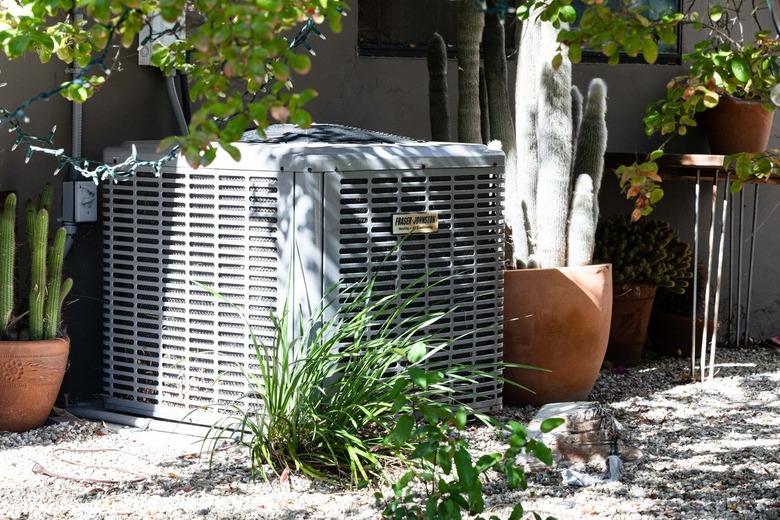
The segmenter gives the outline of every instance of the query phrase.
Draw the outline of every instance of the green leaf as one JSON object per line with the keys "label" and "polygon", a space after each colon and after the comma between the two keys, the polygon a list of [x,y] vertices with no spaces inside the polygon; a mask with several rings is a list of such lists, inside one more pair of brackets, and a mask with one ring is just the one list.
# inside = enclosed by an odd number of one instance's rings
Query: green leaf
{"label": "green leaf", "polygon": [[387,437],[388,441],[397,446],[405,444],[411,435],[415,422],[411,415],[401,415],[393,429]]}
{"label": "green leaf", "polygon": [[650,39],[646,39],[643,43],[643,54],[645,61],[649,64],[653,64],[656,62],[658,55],[658,48],[657,44],[654,40]]}
{"label": "green leaf", "polygon": [[534,456],[546,465],[550,467],[553,463],[553,458],[551,449],[541,442],[537,441],[532,441],[529,445]]}
{"label": "green leaf", "polygon": [[409,349],[407,354],[407,358],[410,363],[414,364],[418,363],[423,360],[427,352],[427,348],[424,342],[415,342]]}
{"label": "green leaf", "polygon": [[417,367],[409,367],[407,370],[410,378],[415,385],[425,390],[428,386],[428,379],[425,371]]}
{"label": "green leaf", "polygon": [[656,161],[662,157],[664,155],[664,151],[662,149],[658,149],[651,152],[649,157],[651,161]]}
{"label": "green leaf", "polygon": [[457,430],[461,430],[465,428],[468,419],[468,415],[464,407],[460,406],[455,414],[455,422]]}
{"label": "green leaf", "polygon": [[732,59],[730,63],[730,68],[736,79],[745,84],[750,78],[750,69],[749,65],[745,59],[741,57],[737,57]]}
{"label": "green leaf", "polygon": [[722,17],[724,13],[724,8],[720,5],[714,5],[710,8],[709,15],[710,19],[714,22],[718,22]]}
{"label": "green leaf", "polygon": [[540,428],[541,432],[547,433],[557,428],[566,422],[561,418],[549,418],[542,421]]}
{"label": "green leaf", "polygon": [[476,477],[470,454],[463,446],[459,446],[456,450],[454,455],[454,459],[457,473],[460,480],[466,487],[469,487],[473,484]]}
{"label": "green leaf", "polygon": [[513,508],[508,519],[509,520],[521,520],[524,513],[523,509],[522,504],[518,503]]}

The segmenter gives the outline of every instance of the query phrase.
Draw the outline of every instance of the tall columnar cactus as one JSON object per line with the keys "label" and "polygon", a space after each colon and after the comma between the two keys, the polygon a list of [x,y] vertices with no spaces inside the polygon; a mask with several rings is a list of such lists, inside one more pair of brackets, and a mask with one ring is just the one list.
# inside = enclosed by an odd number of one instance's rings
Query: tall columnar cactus
{"label": "tall columnar cactus", "polygon": [[8,337],[13,316],[14,298],[15,249],[16,245],[15,240],[16,195],[12,193],[7,196],[0,219],[0,339]]}
{"label": "tall columnar cactus", "polygon": [[483,11],[476,6],[473,0],[459,0],[457,12],[457,55],[459,68],[458,81],[459,90],[458,113],[458,138],[459,142],[482,143],[479,92],[480,45],[485,21]]}
{"label": "tall columnar cactus", "polygon": [[65,246],[67,235],[65,228],[60,228],[56,233],[50,249],[47,269],[48,271],[48,277],[45,314],[45,327],[44,334],[46,338],[52,338],[56,337],[59,327],[61,319],[61,311],[64,301],[72,286],[72,280],[69,278],[63,281],[62,276]]}
{"label": "tall columnar cactus", "polygon": [[481,135],[483,144],[488,144],[491,140],[490,122],[488,104],[488,94],[484,67],[481,64],[479,71],[479,77],[480,81],[479,86],[479,97],[480,123]]}
{"label": "tall columnar cactus", "polygon": [[[535,253],[536,207],[536,195],[539,163],[538,146],[536,134],[538,113],[537,101],[538,97],[537,57],[537,47],[539,40],[540,25],[529,22],[523,25],[520,41],[515,90],[516,115],[515,120],[516,127],[517,173],[516,187],[509,186],[508,189],[516,189],[517,197],[514,204],[507,203],[507,221],[511,226],[513,247],[516,262],[521,266],[531,266],[531,258]],[[507,193],[507,201],[513,199]]]}
{"label": "tall columnar cactus", "polygon": [[[517,158],[514,122],[508,92],[508,78],[505,36],[505,26],[496,9],[496,0],[489,0],[487,4],[488,10],[485,15],[485,28],[483,34],[484,65],[486,84],[488,95],[488,109],[490,122],[491,138],[500,141],[506,157],[504,178],[505,192],[505,217],[507,226],[511,229],[515,220],[522,224],[513,208],[519,207],[517,196],[517,183],[516,166]],[[512,246],[510,237],[508,246]]]}
{"label": "tall columnar cactus", "polygon": [[450,116],[448,100],[447,69],[447,51],[445,42],[440,34],[435,32],[428,44],[427,61],[429,76],[429,113],[432,141],[450,141]]}
{"label": "tall columnar cactus", "polygon": [[35,216],[32,238],[29,304],[29,339],[34,340],[44,339],[44,324],[46,293],[46,265],[48,229],[49,218],[47,209],[40,209]]}
{"label": "tall columnar cactus", "polygon": [[[515,244],[515,261],[520,266],[553,267],[590,264],[597,216],[598,195],[603,169],[603,158],[606,148],[605,109],[606,85],[600,80],[592,81],[583,111],[581,93],[571,85],[571,64],[565,55],[557,68],[553,66],[553,58],[558,52],[557,31],[551,24],[532,17],[533,21],[527,23],[521,38],[516,97],[518,195],[519,203],[514,211],[520,211],[523,227],[510,218]],[[591,214],[589,219],[585,213],[586,208]]]}
{"label": "tall columnar cactus", "polygon": [[572,200],[571,213],[567,237],[567,252],[568,256],[566,265],[571,266],[589,265],[593,256],[596,228],[593,211],[594,199],[593,179],[590,175],[584,173],[579,175],[576,179]]}
{"label": "tall columnar cactus", "polygon": [[540,266],[566,266],[566,239],[571,191],[572,138],[571,83],[571,64],[568,59],[563,61],[557,69],[553,67],[552,61],[558,49],[557,37],[558,31],[549,23],[541,23],[539,44],[537,48],[541,65],[538,70],[539,84],[537,137],[539,161],[536,210],[537,225],[536,248],[536,259]]}
{"label": "tall columnar cactus", "polygon": [[592,176],[594,192],[594,221],[598,221],[599,211],[598,196],[603,174],[604,164],[604,153],[607,145],[606,106],[607,87],[605,81],[595,77],[589,84],[587,100],[579,131],[579,136],[573,170],[575,176],[585,173]]}

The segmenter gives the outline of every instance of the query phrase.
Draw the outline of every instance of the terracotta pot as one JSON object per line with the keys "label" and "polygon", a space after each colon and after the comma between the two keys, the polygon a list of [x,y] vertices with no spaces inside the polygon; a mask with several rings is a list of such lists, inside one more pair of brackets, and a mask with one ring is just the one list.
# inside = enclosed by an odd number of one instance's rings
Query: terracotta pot
{"label": "terracotta pot", "polygon": [[711,153],[725,155],[742,152],[764,152],[767,148],[774,118],[774,112],[767,111],[760,102],[743,100],[723,95],[715,108],[706,111],[706,129]]}
{"label": "terracotta pot", "polygon": [[53,407],[59,391],[67,365],[70,342],[67,338],[41,341],[0,341],[0,431],[22,432],[42,426],[46,421]]}
{"label": "terracotta pot", "polygon": [[[653,310],[648,333],[653,350],[662,354],[673,356],[690,356],[692,339],[692,316],[685,316]],[[701,338],[703,331],[704,320],[699,318],[696,325],[697,347],[701,344]],[[711,332],[714,328],[714,320],[708,320],[707,330]]]}
{"label": "terracotta pot", "polygon": [[505,377],[533,390],[534,394],[508,384],[504,385],[503,398],[505,405],[542,404],[553,402],[584,400],[590,393],[600,370],[607,344],[612,304],[612,277],[611,264],[589,266],[539,269],[509,270],[504,272],[504,361],[535,366],[549,370],[548,372],[526,369],[505,369]]}
{"label": "terracotta pot", "polygon": [[609,337],[609,344],[605,358],[614,365],[628,367],[637,365],[641,360],[641,355],[646,341],[650,317],[657,286],[633,284],[634,285],[623,285],[614,288],[614,294],[612,312],[612,322]]}

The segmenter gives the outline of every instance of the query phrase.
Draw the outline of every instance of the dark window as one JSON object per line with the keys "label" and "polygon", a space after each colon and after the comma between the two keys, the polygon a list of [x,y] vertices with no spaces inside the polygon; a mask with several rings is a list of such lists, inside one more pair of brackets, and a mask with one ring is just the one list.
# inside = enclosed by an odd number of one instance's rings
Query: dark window
{"label": "dark window", "polygon": [[[441,34],[447,45],[451,55],[454,55],[456,39],[456,3],[452,0],[359,0],[357,4],[358,12],[358,54],[366,56],[425,56],[428,42],[435,31]],[[514,44],[514,17],[510,14],[507,18],[507,48],[510,52]]]}
{"label": "dark window", "polygon": [[[434,32],[440,33],[446,42],[451,55],[454,55],[456,36],[456,5],[454,0],[358,0],[358,54],[365,56],[425,56],[428,40]],[[680,7],[680,0],[632,0],[647,6],[647,13],[651,18]],[[680,63],[680,45],[678,36],[678,43],[672,46],[662,45],[659,49],[659,63]],[[507,15],[506,29],[507,51],[510,55],[514,48],[516,23],[512,13]],[[590,52],[586,50],[583,54],[583,61],[606,61],[599,52]],[[574,0],[573,4],[579,12],[584,5],[581,0]],[[608,0],[617,5],[625,0]],[[628,62],[633,60],[625,56],[621,61]]]}

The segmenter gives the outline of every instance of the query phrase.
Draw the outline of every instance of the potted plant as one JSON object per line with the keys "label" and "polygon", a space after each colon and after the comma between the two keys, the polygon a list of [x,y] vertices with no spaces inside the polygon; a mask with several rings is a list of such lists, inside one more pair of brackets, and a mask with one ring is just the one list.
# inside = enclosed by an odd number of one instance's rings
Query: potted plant
{"label": "potted plant", "polygon": [[668,222],[645,219],[634,223],[629,217],[616,216],[600,221],[596,235],[595,257],[601,261],[612,263],[613,269],[614,291],[611,326],[606,359],[615,365],[624,366],[633,366],[639,363],[646,340],[650,316],[657,289],[662,287],[665,291],[680,294],[688,287],[691,276],[691,248],[679,239],[678,234]]}
{"label": "potted plant", "polygon": [[[693,289],[690,285],[681,292],[660,288],[657,292],[651,316],[648,335],[652,349],[659,353],[671,356],[689,356],[691,352],[693,327]],[[699,277],[696,299],[697,311],[696,331],[697,345],[700,342],[704,327],[703,312],[703,290],[706,285],[705,272],[701,267],[698,271]],[[707,326],[707,330],[714,330],[714,321],[710,319]]]}
{"label": "potted plant", "polygon": [[[594,385],[606,351],[612,303],[611,268],[608,264],[591,265],[606,144],[606,84],[598,78],[590,83],[586,101],[571,81],[571,64],[564,56],[556,60],[558,28],[539,17],[524,25],[517,71],[514,123],[507,88],[507,64],[500,0],[489,0],[484,12],[471,0],[458,1],[458,73],[459,77],[458,138],[463,141],[487,142],[486,128],[506,154],[505,173],[506,269],[504,273],[504,377],[532,391],[513,385],[504,385],[504,404],[515,405],[585,399]],[[447,100],[444,80],[446,60],[445,45],[435,36],[429,49],[431,127],[435,138],[446,138]],[[480,105],[480,42],[484,53],[484,91]],[[545,370],[526,370],[527,364]]]}
{"label": "potted plant", "polygon": [[[49,241],[49,213],[51,206],[51,186],[47,185],[36,204],[31,201],[27,204],[26,233],[30,261],[29,286],[26,295],[26,309],[15,305],[16,271],[16,195],[12,193],[6,197],[0,217],[0,431],[21,432],[41,426],[46,421],[57,397],[67,364],[70,342],[60,329],[62,304],[72,287],[72,279],[61,280],[66,237],[66,231],[61,227]],[[25,300],[20,294],[18,301]]]}

